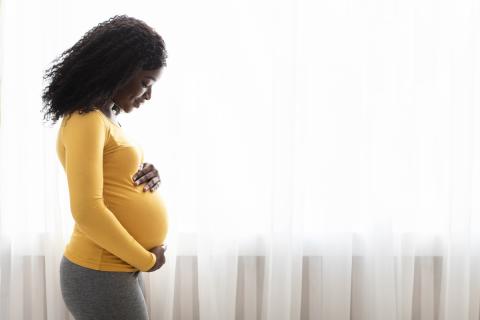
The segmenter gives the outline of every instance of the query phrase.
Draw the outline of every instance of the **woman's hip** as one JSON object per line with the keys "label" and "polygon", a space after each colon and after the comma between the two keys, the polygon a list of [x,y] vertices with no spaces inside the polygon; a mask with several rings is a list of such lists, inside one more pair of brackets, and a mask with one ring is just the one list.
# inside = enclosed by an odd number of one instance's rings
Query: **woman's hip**
{"label": "woman's hip", "polygon": [[140,272],[115,272],[94,270],[75,264],[63,256],[60,265],[60,284],[62,294],[65,304],[76,320],[91,319],[96,319],[101,320],[105,319],[134,320],[148,320],[148,315],[143,290],[143,280]]}

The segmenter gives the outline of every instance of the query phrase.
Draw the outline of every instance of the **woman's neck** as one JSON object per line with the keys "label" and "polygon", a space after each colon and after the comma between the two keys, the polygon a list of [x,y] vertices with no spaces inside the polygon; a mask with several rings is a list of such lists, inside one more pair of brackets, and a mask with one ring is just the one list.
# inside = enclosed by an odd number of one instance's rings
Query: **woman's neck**
{"label": "woman's neck", "polygon": [[115,111],[112,109],[114,105],[113,103],[99,108],[102,113],[103,113],[113,122],[119,126],[121,126],[120,125],[116,119]]}

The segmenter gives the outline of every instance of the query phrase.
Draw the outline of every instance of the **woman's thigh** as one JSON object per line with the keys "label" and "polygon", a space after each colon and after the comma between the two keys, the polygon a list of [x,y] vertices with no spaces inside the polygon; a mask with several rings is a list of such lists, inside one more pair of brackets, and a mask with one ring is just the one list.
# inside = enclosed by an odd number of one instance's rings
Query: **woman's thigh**
{"label": "woman's thigh", "polygon": [[76,320],[149,320],[144,296],[142,291],[141,274],[138,272],[111,272],[95,270],[83,267],[73,263],[63,256],[60,265],[60,281],[62,294],[65,304]]}

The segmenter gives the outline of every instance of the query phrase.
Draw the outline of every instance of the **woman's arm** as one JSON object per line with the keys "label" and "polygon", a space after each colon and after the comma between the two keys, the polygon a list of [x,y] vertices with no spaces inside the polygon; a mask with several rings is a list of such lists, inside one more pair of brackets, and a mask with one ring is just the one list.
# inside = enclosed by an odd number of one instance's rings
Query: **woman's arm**
{"label": "woman's arm", "polygon": [[72,114],[63,130],[62,135],[65,151],[65,169],[67,177],[70,196],[70,206],[73,217],[80,229],[93,241],[103,248],[141,271],[147,271],[155,264],[156,260],[155,254],[147,250],[133,238],[121,224],[115,216],[105,205],[103,197],[103,152],[108,134],[104,121],[96,112],[90,112],[83,114]]}

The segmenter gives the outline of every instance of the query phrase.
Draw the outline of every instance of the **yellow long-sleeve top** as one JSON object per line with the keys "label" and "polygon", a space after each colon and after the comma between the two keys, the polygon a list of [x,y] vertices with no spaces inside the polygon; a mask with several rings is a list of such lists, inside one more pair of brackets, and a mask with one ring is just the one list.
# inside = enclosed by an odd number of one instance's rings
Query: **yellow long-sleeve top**
{"label": "yellow long-sleeve top", "polygon": [[156,246],[162,245],[167,233],[168,223],[166,208],[158,192],[143,191],[144,184],[135,186],[132,179],[143,159],[142,149],[128,141],[122,128],[115,124],[99,110],[95,110],[85,113],[75,112],[63,118],[57,136],[57,154],[67,176],[70,199],[70,208],[75,223],[73,232],[64,252],[65,257],[78,265],[97,270],[126,272],[139,271],[147,271],[155,264],[156,256],[148,250]]}

